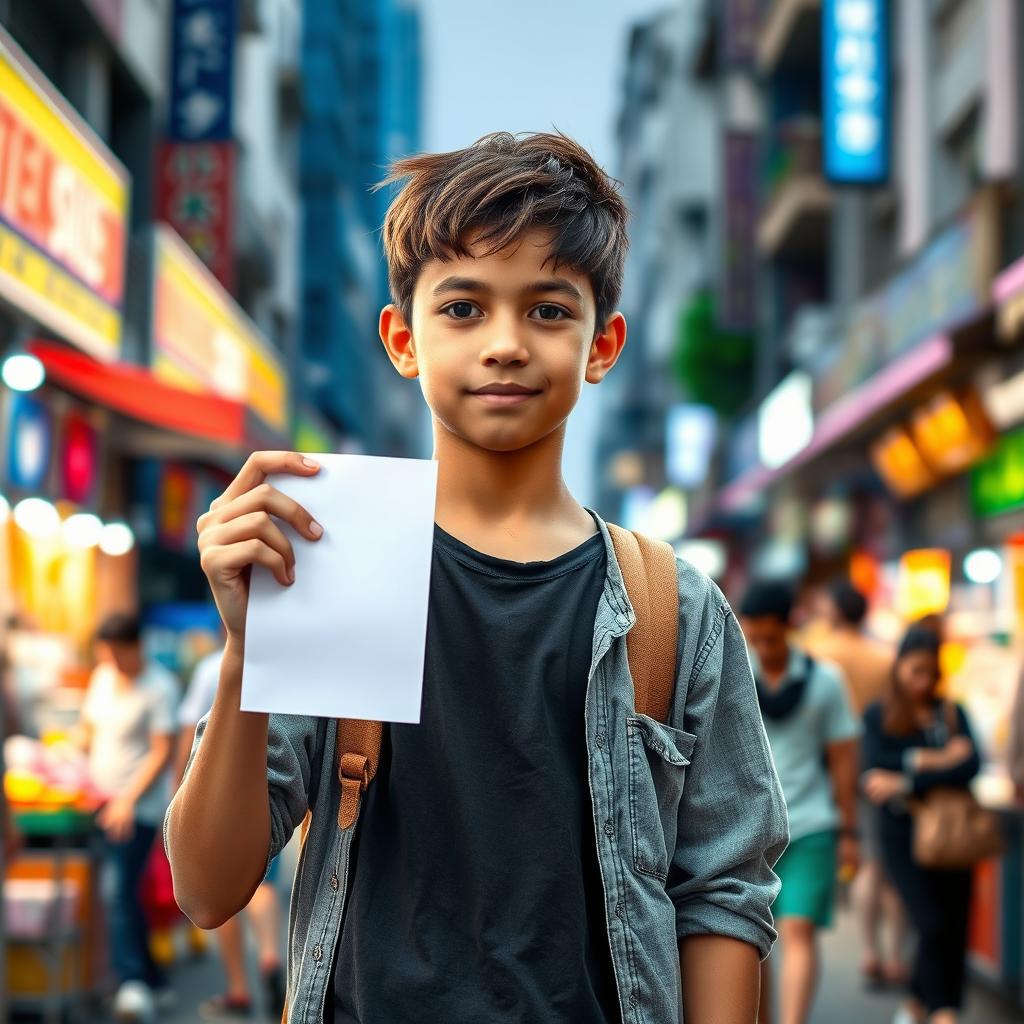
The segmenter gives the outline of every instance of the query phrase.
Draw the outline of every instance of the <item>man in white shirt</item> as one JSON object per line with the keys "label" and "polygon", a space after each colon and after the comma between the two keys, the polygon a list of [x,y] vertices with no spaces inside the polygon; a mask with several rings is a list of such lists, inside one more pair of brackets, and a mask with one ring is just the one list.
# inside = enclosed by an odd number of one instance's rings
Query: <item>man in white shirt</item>
{"label": "man in white shirt", "polygon": [[104,620],[96,636],[97,666],[92,675],[82,710],[77,739],[88,754],[91,780],[108,798],[97,819],[106,836],[108,856],[116,879],[110,917],[111,958],[120,983],[114,1011],[128,1013],[129,1007],[149,1007],[153,991],[166,989],[165,979],[150,955],[147,926],[139,894],[140,883],[170,796],[167,772],[173,750],[179,689],[176,677],[157,663],[144,660],[137,617],[121,613]]}

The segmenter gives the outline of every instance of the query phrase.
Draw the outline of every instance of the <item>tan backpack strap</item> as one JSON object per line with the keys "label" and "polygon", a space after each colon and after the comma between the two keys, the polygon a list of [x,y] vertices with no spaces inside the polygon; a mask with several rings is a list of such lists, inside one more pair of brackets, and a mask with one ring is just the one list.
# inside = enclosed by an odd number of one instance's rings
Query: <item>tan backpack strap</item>
{"label": "tan backpack strap", "polygon": [[627,657],[635,691],[635,707],[638,712],[661,722],[667,721],[675,687],[679,609],[676,558],[671,545],[608,523],[616,556],[637,621],[627,635]]}
{"label": "tan backpack strap", "polygon": [[353,826],[357,818],[362,796],[377,770],[383,729],[381,721],[339,719],[337,730],[337,761],[341,795],[338,814],[338,828],[344,831]]}

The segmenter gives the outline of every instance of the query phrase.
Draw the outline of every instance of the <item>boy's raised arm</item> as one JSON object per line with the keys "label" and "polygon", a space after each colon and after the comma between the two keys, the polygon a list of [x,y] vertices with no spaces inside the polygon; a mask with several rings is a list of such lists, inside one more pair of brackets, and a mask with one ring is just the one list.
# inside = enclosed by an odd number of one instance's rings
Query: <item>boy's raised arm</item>
{"label": "boy's raised arm", "polygon": [[283,472],[312,477],[319,467],[293,452],[256,452],[198,523],[201,563],[209,582],[228,637],[217,694],[189,770],[167,814],[166,839],[177,901],[186,914],[200,927],[216,927],[244,907],[264,876],[272,839],[272,816],[267,767],[269,715],[240,711],[245,624],[251,566],[260,563],[269,569],[283,586],[294,580],[294,554],[290,543],[272,517],[289,522],[300,534],[316,541],[323,531],[301,506],[265,482],[269,474]]}

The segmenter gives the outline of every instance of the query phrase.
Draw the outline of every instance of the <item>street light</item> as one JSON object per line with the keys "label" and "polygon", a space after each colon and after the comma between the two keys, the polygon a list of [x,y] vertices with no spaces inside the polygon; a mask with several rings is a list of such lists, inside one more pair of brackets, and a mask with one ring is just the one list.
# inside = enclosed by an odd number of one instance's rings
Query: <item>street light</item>
{"label": "street light", "polygon": [[18,353],[9,356],[4,360],[0,374],[5,385],[12,390],[22,392],[30,392],[39,388],[45,381],[45,369],[42,362],[35,356],[30,354]]}
{"label": "street light", "polygon": [[15,506],[13,512],[15,523],[20,529],[33,538],[44,539],[53,537],[60,531],[61,523],[59,512],[52,503],[42,498],[34,497],[24,499]]}
{"label": "street light", "polygon": [[131,551],[134,546],[135,540],[134,535],[130,527],[124,523],[112,522],[103,526],[99,537],[99,548],[105,554],[116,557],[124,555]]}
{"label": "street light", "polygon": [[79,513],[70,516],[63,524],[63,536],[66,543],[71,548],[86,549],[94,547],[99,544],[103,528],[102,522],[96,515],[89,513]]}
{"label": "street light", "polygon": [[965,558],[963,563],[964,575],[970,582],[978,584],[990,584],[995,582],[1001,574],[1003,569],[1003,561],[1001,556],[997,551],[987,548],[981,548],[970,552]]}

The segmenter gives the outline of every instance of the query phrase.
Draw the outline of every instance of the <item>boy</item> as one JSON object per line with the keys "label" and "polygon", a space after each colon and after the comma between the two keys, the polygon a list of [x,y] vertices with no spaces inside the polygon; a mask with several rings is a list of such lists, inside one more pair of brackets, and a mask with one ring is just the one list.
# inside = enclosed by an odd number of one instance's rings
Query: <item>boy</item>
{"label": "boy", "polygon": [[107,839],[107,852],[115,877],[110,925],[112,962],[120,984],[114,1003],[115,1012],[126,1019],[151,1016],[154,1002],[166,1003],[170,997],[162,972],[150,954],[148,928],[138,893],[141,879],[169,799],[168,771],[176,728],[175,721],[179,687],[174,675],[157,663],[144,659],[138,618],[130,614],[114,614],[102,622],[96,636],[97,666],[91,677],[75,739],[88,752],[90,773],[93,783],[110,797],[97,819]]}
{"label": "boy", "polygon": [[626,245],[626,209],[610,181],[582,148],[563,136],[498,133],[462,151],[400,160],[390,180],[408,179],[388,212],[383,231],[394,302],[380,313],[380,336],[398,373],[419,380],[431,413],[439,478],[421,724],[387,726],[377,776],[366,792],[357,827],[340,829],[334,722],[238,712],[249,565],[262,563],[285,586],[292,580],[293,553],[269,512],[313,540],[324,532],[303,509],[264,483],[267,472],[316,473],[316,465],[288,453],[257,453],[199,523],[201,556],[229,636],[216,702],[201,731],[188,775],[168,815],[167,837],[179,902],[202,925],[217,925],[244,905],[266,867],[311,807],[312,819],[292,898],[287,1015],[290,1023],[444,1021],[676,1022],[684,1008],[690,1020],[749,1024],[757,1010],[758,962],[775,938],[769,909],[778,883],[770,868],[786,842],[785,812],[758,712],[742,636],[720,592],[694,569],[679,563],[679,673],[668,725],[636,716],[624,641],[634,617],[604,521],[574,501],[563,482],[560,463],[566,422],[585,380],[596,385],[614,365],[625,341],[625,319],[616,311]]}
{"label": "boy", "polygon": [[[775,908],[784,955],[781,976],[781,1024],[806,1024],[818,976],[816,929],[831,925],[837,864],[852,877],[858,862],[856,815],[858,722],[853,715],[843,680],[835,668],[791,647],[789,636],[793,606],[792,590],[782,582],[755,583],[740,605],[744,632],[751,649],[759,702],[789,814],[791,843],[776,867],[783,886]],[[768,964],[764,965],[760,1021],[770,1021],[770,1002],[768,998]]]}

